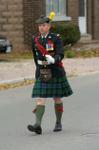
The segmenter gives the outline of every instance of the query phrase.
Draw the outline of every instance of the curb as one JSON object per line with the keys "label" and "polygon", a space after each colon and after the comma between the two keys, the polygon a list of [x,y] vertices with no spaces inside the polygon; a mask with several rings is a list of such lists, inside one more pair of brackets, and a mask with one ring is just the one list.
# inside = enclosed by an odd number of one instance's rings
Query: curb
{"label": "curb", "polygon": [[[35,79],[31,77],[26,77],[28,78],[19,78],[14,80],[13,78],[13,80],[9,80],[1,81],[0,84],[0,90],[2,90],[6,89],[19,87],[32,84],[34,83]],[[71,74],[67,75],[68,78],[72,78],[82,76],[91,75],[99,73],[99,71],[94,71],[92,72],[83,73],[77,74]]]}
{"label": "curb", "polygon": [[21,78],[10,80],[8,80],[0,81],[0,85],[3,84],[11,84],[15,83],[22,82],[29,80],[34,80],[34,78],[30,77],[26,77],[28,78]]}
{"label": "curb", "polygon": [[34,79],[32,78],[18,78],[20,79],[12,80],[8,80],[0,82],[0,90],[3,90],[13,88],[19,87],[32,84],[34,83]]}
{"label": "curb", "polygon": [[[0,85],[3,84],[12,84],[22,82],[27,82],[25,81],[30,80],[34,81],[36,79],[32,77],[28,77],[26,78],[21,78],[10,80],[8,80],[0,81]],[[88,75],[95,74],[99,73],[99,71],[91,71],[82,73],[74,74],[76,73],[72,74],[67,74],[67,77],[72,78],[72,77],[83,76]]]}

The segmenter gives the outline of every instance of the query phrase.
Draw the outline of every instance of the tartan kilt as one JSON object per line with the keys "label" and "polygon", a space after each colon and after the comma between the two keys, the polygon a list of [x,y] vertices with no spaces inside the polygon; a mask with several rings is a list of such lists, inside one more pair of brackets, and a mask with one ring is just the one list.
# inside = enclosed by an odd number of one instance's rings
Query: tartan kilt
{"label": "tartan kilt", "polygon": [[43,82],[39,79],[36,79],[35,84],[34,82],[34,86],[32,92],[32,98],[38,98],[36,97],[41,98],[60,98],[69,96],[73,93],[68,81],[66,76],[62,77],[54,78],[53,79],[47,82]]}

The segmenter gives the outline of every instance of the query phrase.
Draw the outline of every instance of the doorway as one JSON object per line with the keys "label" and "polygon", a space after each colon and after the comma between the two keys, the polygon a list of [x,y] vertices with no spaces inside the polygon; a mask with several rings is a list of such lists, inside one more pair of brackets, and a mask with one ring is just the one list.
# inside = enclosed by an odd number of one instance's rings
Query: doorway
{"label": "doorway", "polygon": [[79,0],[79,18],[78,23],[79,21],[79,27],[81,34],[86,34],[87,32],[87,26],[86,17],[87,15],[86,14],[87,10],[86,12],[87,6],[86,8],[87,0]]}

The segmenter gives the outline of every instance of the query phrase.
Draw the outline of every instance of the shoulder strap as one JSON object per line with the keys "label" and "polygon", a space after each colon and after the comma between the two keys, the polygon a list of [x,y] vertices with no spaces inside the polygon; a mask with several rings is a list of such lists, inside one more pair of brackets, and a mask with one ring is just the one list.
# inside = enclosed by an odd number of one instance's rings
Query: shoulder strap
{"label": "shoulder strap", "polygon": [[40,37],[35,37],[35,41],[36,45],[38,48],[38,49],[42,54],[44,56],[48,54],[49,54],[47,50],[46,52],[46,49],[38,42],[38,38]]}

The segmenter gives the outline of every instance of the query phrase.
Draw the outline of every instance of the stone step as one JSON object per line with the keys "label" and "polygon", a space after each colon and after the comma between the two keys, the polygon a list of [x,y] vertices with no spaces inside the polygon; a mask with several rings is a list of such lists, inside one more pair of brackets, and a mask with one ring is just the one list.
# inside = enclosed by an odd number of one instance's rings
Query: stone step
{"label": "stone step", "polygon": [[85,43],[83,42],[88,42],[92,40],[92,36],[89,34],[84,34],[82,35],[81,36],[81,37],[79,41],[80,42]]}
{"label": "stone step", "polygon": [[83,35],[83,37],[81,37],[81,39],[74,45],[72,49],[79,50],[92,50],[99,49],[99,40],[91,40],[93,39],[88,37],[92,37],[91,36],[87,34],[88,35]]}

